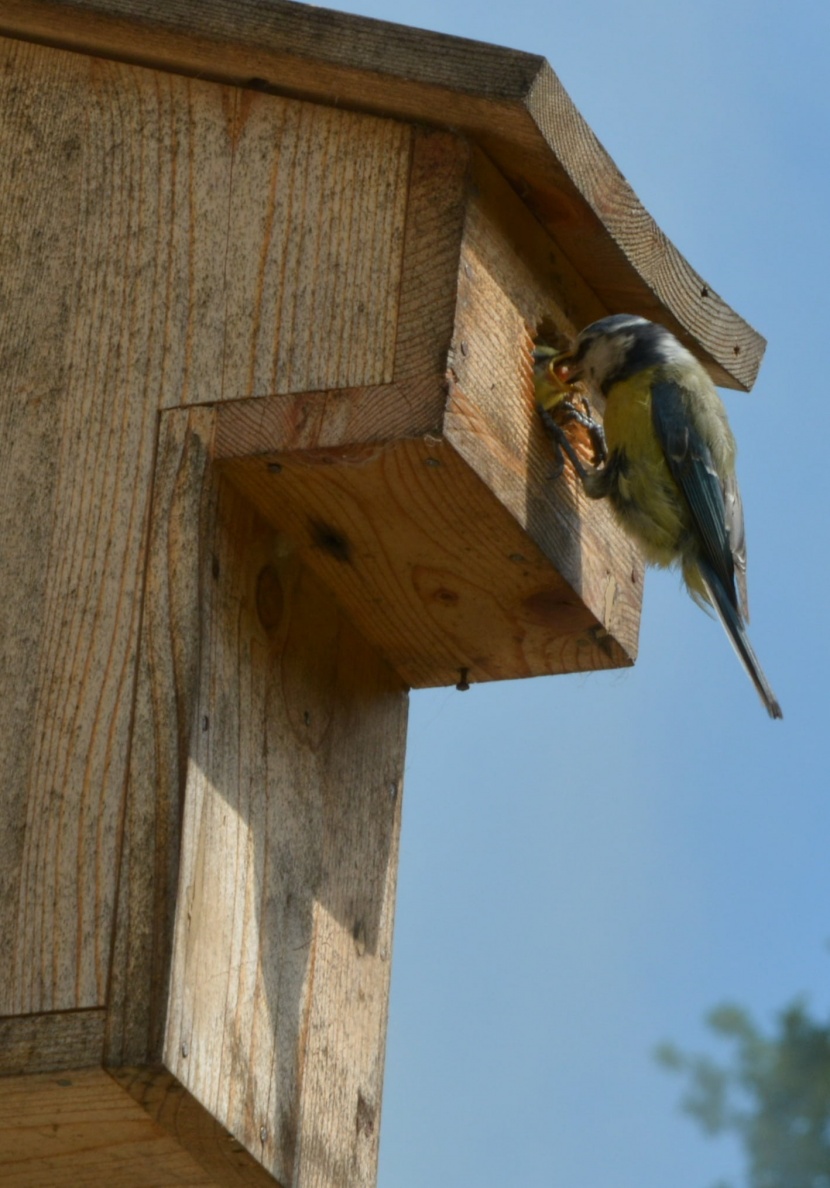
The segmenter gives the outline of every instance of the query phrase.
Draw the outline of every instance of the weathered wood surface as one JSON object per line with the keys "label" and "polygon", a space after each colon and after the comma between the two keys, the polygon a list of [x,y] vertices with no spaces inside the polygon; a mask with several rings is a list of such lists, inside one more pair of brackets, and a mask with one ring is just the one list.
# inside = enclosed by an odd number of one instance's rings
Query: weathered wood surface
{"label": "weathered wood surface", "polygon": [[[310,387],[340,374],[343,382],[384,382],[394,367],[396,321],[389,287],[399,283],[410,131],[391,122],[337,112],[14,41],[5,41],[0,128],[7,169],[0,190],[3,219],[0,344],[5,380],[0,409],[0,513],[4,545],[0,558],[3,686],[15,692],[0,705],[0,743],[8,801],[0,825],[0,938],[4,975],[0,981],[0,1013],[14,1014],[97,1007],[106,1000],[118,849],[134,696],[147,523],[159,407],[238,398],[260,388]],[[320,201],[325,202],[330,236],[320,244]]]}
{"label": "weathered wood surface", "polygon": [[42,1071],[100,1065],[103,1057],[106,1011],[102,1008],[97,1009],[0,1018],[0,1076],[15,1076]]}
{"label": "weathered wood surface", "polygon": [[174,1077],[162,1067],[144,1067],[138,1068],[124,1067],[110,1070],[110,1074],[143,1108],[156,1123],[190,1153],[202,1169],[211,1176],[211,1182],[226,1188],[275,1188],[276,1181],[215,1118],[188,1093]]}
{"label": "weathered wood surface", "polygon": [[471,135],[497,163],[595,290],[608,312],[623,309],[663,321],[697,352],[720,384],[745,388],[751,386],[763,355],[764,341],[701,278],[656,225],[580,115],[543,57],[283,0],[66,0],[0,0],[0,31],[204,77],[302,95],[319,101],[453,128]]}
{"label": "weathered wood surface", "polygon": [[[154,751],[165,758],[167,771],[154,772],[160,805],[155,816],[168,814],[173,772],[185,775],[183,837],[164,1054],[165,1066],[284,1183],[352,1185],[371,1183],[377,1154],[407,703],[403,682],[362,640],[329,593],[299,563],[295,549],[208,467],[211,412],[165,412],[145,620],[154,660],[143,669],[139,704],[157,707],[153,717],[136,716],[136,763]],[[176,657],[173,606],[199,607],[199,666]],[[134,864],[137,889],[123,889],[137,905],[125,918],[148,919],[158,889]],[[148,945],[144,971],[135,965],[126,981],[127,1000],[153,990],[153,943]],[[205,508],[198,535],[181,535],[177,526],[194,520],[194,503]],[[142,780],[144,817],[152,817],[153,782]],[[119,935],[116,961],[136,951],[132,937]],[[156,614],[151,604],[159,591],[170,603]],[[189,727],[185,774],[180,741]],[[128,1004],[121,1015],[129,1032],[132,1010]],[[152,901],[140,911],[142,893]]]}
{"label": "weathered wood surface", "polygon": [[[0,489],[3,547],[0,551],[0,631],[4,640],[0,737],[6,799],[0,825],[0,938],[2,962],[0,1013],[24,1013],[100,1006],[105,1000],[123,788],[131,720],[144,548],[159,404],[194,383],[204,390],[220,364],[210,319],[187,321],[191,294],[179,284],[191,274],[187,213],[207,204],[215,184],[214,129],[224,122],[214,87],[16,42],[3,42],[0,123],[5,168],[0,188],[2,239],[0,348],[4,381],[0,404]],[[216,270],[206,251],[202,292],[210,292]],[[192,163],[189,188],[176,169],[180,154]]]}
{"label": "weathered wood surface", "polygon": [[[459,256],[464,217],[470,186],[470,147],[456,136],[420,127],[414,130],[398,312],[397,338],[393,378],[402,384],[414,379],[421,383],[431,377],[444,378],[453,333],[457,295]],[[444,395],[443,390],[432,421],[433,427],[441,423]]]}
{"label": "weathered wood surface", "polygon": [[215,1179],[124,1090],[100,1068],[0,1079],[0,1172],[5,1188],[90,1188],[94,1185],[105,1185],[109,1188],[209,1188],[234,1181]]}
{"label": "weathered wood surface", "polygon": [[463,238],[449,399],[444,424],[447,441],[473,469],[545,557],[554,560],[558,574],[580,598],[556,596],[542,585],[525,596],[525,606],[540,623],[555,622],[557,601],[584,603],[581,615],[576,615],[570,648],[563,639],[561,671],[631,662],[636,657],[644,569],[638,550],[617,524],[607,503],[591,504],[569,466],[559,478],[551,481],[552,455],[534,408],[527,327],[544,327],[549,337],[566,342],[577,326],[597,315],[594,293],[549,246],[549,240],[487,160],[479,156],[475,162],[475,186],[468,205]]}
{"label": "weathered wood surface", "polygon": [[[181,817],[196,720],[200,657],[200,543],[208,540],[215,513],[216,486],[206,479],[210,460],[206,441],[211,436],[214,413],[210,408],[196,408],[188,413],[171,411],[162,416],[153,485],[153,514],[150,527],[132,742],[129,762],[108,1015],[106,1063],[111,1066],[160,1063],[163,1049],[181,839]],[[183,415],[191,429],[185,435],[178,429]]]}
{"label": "weathered wood surface", "polygon": [[408,125],[335,110],[237,90],[227,93],[235,108],[232,118],[234,170],[228,209],[223,397],[227,398],[389,382],[393,371],[411,134]]}

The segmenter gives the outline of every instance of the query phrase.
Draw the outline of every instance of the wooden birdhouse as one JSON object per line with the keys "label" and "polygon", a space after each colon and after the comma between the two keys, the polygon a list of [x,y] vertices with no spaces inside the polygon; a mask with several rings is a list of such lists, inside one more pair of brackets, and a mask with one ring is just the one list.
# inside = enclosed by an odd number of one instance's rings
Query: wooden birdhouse
{"label": "wooden birdhouse", "polygon": [[538,336],[560,344],[597,316],[625,310],[663,321],[695,351],[721,385],[750,386],[762,353],[762,340],[703,282],[654,225],[540,57],[274,0],[0,0],[3,180],[0,184],[0,681],[0,946],[0,1174],[6,1184],[270,1184],[342,1188],[375,1183],[407,711],[407,690],[629,665],[636,655],[642,565],[603,505],[586,502],[568,470],[558,478],[533,405],[531,350]]}

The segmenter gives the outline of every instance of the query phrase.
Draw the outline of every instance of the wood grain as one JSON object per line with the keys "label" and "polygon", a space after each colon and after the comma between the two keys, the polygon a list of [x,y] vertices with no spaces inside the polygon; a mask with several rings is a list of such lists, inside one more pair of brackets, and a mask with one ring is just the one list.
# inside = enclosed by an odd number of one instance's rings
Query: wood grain
{"label": "wood grain", "polygon": [[101,1069],[94,1069],[0,1079],[0,1164],[3,1182],[9,1188],[84,1188],[105,1184],[110,1188],[176,1188],[212,1188],[218,1181],[208,1174],[141,1107]]}
{"label": "wood grain", "polygon": [[383,383],[392,380],[411,132],[405,124],[237,90],[233,94],[234,171],[230,199],[226,270],[227,319],[223,387],[225,398]]}
{"label": "wood grain", "polygon": [[[550,337],[567,339],[575,321],[590,320],[593,295],[548,245],[548,240],[487,161],[476,162],[476,188],[468,204],[459,275],[459,298],[452,354],[450,391],[444,424],[447,441],[464,458],[596,618],[592,629],[600,632],[597,652],[610,659],[607,631],[632,661],[636,654],[644,569],[637,549],[616,522],[607,503],[588,500],[570,468],[558,479],[552,480],[553,458],[535,411],[531,370],[531,335],[544,326]],[[559,294],[568,312],[558,305]]]}
{"label": "wood grain", "polygon": [[405,382],[359,388],[344,388],[287,395],[283,397],[230,401],[216,408],[214,455],[217,459],[249,458],[274,449],[288,448],[294,451],[322,447],[349,447],[357,443],[387,442],[439,432],[446,402],[446,382],[443,376],[427,375]]}
{"label": "wood grain", "polygon": [[124,1067],[110,1070],[110,1074],[143,1108],[156,1123],[185,1149],[211,1178],[211,1182],[230,1188],[279,1188],[278,1184],[226,1129],[222,1126],[163,1067],[145,1067],[138,1068]]}
{"label": "wood grain", "polygon": [[[361,639],[329,594],[301,565],[290,541],[265,523],[210,467],[213,409],[164,412],[154,506],[139,694],[115,955],[113,1029],[108,1060],[147,1058],[141,1035],[157,1031],[141,1004],[147,995],[158,1017],[168,1007],[163,1061],[185,1087],[283,1183],[370,1183],[376,1164],[407,702],[402,682]],[[177,790],[184,792],[183,844],[167,1005],[164,953],[170,944],[171,856],[157,822],[175,817]]]}
{"label": "wood grain", "polygon": [[629,664],[636,642],[637,602],[621,596],[613,568],[602,571],[599,616],[583,605],[582,599],[465,460],[440,437],[429,436],[397,444],[273,453],[221,462],[222,470],[264,517],[295,540],[301,558],[335,593],[354,622],[407,683],[417,687],[456,684],[464,667],[472,680],[484,681]]}
{"label": "wood grain", "polygon": [[[199,701],[200,721],[208,725],[195,736],[188,779],[165,1064],[281,1181],[300,1184],[368,1182],[376,1163],[406,703],[401,684],[354,633],[331,598],[282,551],[280,539],[228,488],[219,502],[213,552],[219,571],[203,606],[203,654]],[[355,1125],[365,1109],[372,1124]],[[240,698],[228,698],[228,688],[239,688]]]}
{"label": "wood grain", "polygon": [[[564,346],[585,325],[607,312],[595,290],[576,269],[546,228],[538,221],[486,155],[475,148],[470,155],[470,189],[464,215],[461,273],[468,276],[473,264],[490,274],[503,291],[504,296],[520,313],[526,326],[535,333],[543,329],[548,342]],[[517,367],[517,375],[523,377],[525,368]]]}
{"label": "wood grain", "polygon": [[[1,274],[4,310],[0,343],[6,378],[0,403],[4,547],[0,558],[6,689],[0,714],[4,777],[12,801],[3,815],[0,925],[5,961],[0,987],[0,1009],[9,1014],[92,1007],[104,1003],[140,606],[140,596],[158,406],[192,382],[218,396],[205,377],[220,373],[210,303],[213,261],[205,256],[203,280],[190,286],[194,212],[216,187],[215,133],[224,123],[215,87],[21,43],[4,42],[0,120],[4,157],[17,164],[4,172],[0,195],[4,235]],[[191,320],[198,295],[204,321]],[[178,168],[180,154],[191,170]]]}
{"label": "wood grain", "polygon": [[[237,398],[253,388],[361,383],[392,378],[411,133],[401,125],[18,42],[4,41],[0,138],[11,167],[0,184],[2,321],[0,347],[6,381],[0,403],[0,523],[3,527],[0,678],[15,693],[0,705],[0,742],[9,800],[0,825],[0,951],[4,957],[0,1010],[12,1014],[96,1007],[106,999],[131,717],[153,711],[134,699],[146,541],[159,407]],[[160,903],[169,903],[164,880],[171,876],[168,844],[160,835],[150,848],[159,856]],[[159,820],[130,823],[142,844],[169,827]],[[146,1021],[129,1012],[137,1033],[147,1034]],[[141,845],[124,860],[141,862]]]}
{"label": "wood grain", "polygon": [[200,658],[200,541],[207,541],[215,513],[216,486],[209,481],[209,446],[215,413],[210,408],[194,408],[188,414],[170,412],[162,416],[153,486],[153,511],[149,534],[148,561],[140,644],[135,711],[129,764],[108,1014],[106,1062],[109,1066],[155,1063],[161,1060],[166,1015],[181,837],[181,815],[196,713]]}
{"label": "wood grain", "polygon": [[764,340],[719,297],[712,284],[700,277],[657,226],[580,115],[543,57],[283,0],[77,0],[0,0],[0,31],[233,83],[300,95],[327,103],[455,129],[477,140],[530,205],[610,312],[624,310],[656,318],[678,333],[710,369],[717,382],[744,389],[752,385],[763,354]]}
{"label": "wood grain", "polygon": [[18,1075],[49,1070],[99,1065],[102,1059],[105,1021],[105,1010],[98,1009],[0,1018],[0,1076]]}
{"label": "wood grain", "polygon": [[472,182],[470,146],[457,136],[418,127],[414,132],[406,220],[394,369],[394,380],[403,381],[433,375],[444,376],[452,335],[457,294],[457,279],[465,208]]}

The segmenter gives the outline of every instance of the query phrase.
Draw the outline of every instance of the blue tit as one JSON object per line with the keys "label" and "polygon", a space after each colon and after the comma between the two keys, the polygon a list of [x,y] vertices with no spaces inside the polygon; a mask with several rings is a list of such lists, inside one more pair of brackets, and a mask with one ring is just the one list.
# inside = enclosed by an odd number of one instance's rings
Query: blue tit
{"label": "blue tit", "polygon": [[747,637],[746,553],[742,505],[735,473],[736,446],[722,402],[708,374],[694,356],[665,328],[635,315],[620,314],[603,318],[581,331],[572,351],[558,354],[549,367],[565,390],[580,381],[602,393],[607,400],[604,424],[608,452],[606,464],[590,469],[571,459],[590,498],[608,497],[622,526],[640,545],[648,563],[662,567],[679,566],[692,599],[713,607],[771,718],[782,718],[782,711]]}

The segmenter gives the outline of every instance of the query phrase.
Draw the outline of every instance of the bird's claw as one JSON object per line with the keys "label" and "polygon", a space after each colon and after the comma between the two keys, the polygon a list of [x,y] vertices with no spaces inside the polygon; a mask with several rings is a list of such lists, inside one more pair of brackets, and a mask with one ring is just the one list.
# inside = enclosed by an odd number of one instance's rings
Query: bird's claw
{"label": "bird's claw", "polygon": [[599,466],[605,463],[608,455],[605,435],[603,426],[594,416],[590,405],[586,398],[581,395],[575,398],[580,402],[582,412],[572,400],[564,401],[560,406],[563,410],[566,420],[574,421],[584,427],[589,433],[596,457],[596,462]]}
{"label": "bird's claw", "polygon": [[[564,469],[564,456],[568,458],[580,479],[585,480],[587,471],[562,425],[555,420],[549,411],[539,405],[538,410],[545,431],[552,444],[556,461],[554,470],[551,475],[552,480],[560,477]],[[564,411],[566,421],[574,421],[586,428],[591,438],[599,463],[604,463],[607,458],[607,448],[603,427],[592,415],[590,406],[585,398],[579,398],[585,411],[580,411],[572,401],[563,402],[558,407]]]}

